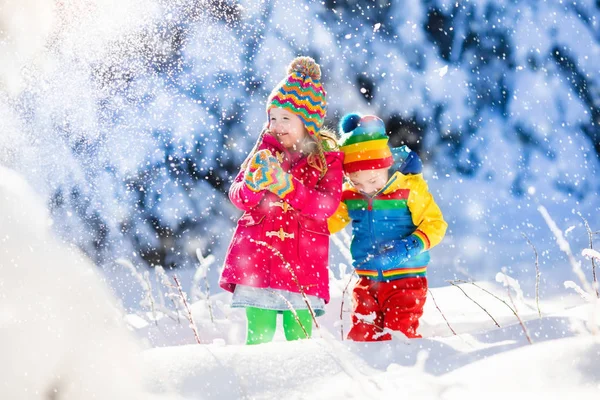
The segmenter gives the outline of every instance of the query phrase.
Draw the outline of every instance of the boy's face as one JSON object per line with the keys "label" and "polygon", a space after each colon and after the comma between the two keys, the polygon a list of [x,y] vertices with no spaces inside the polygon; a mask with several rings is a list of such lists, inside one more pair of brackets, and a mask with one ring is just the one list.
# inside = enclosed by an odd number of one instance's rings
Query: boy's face
{"label": "boy's face", "polygon": [[272,135],[276,137],[285,148],[291,150],[296,150],[300,149],[300,144],[307,134],[306,130],[302,121],[298,116],[284,108],[276,108],[269,109],[269,129]]}
{"label": "boy's face", "polygon": [[356,189],[368,195],[373,195],[384,187],[388,180],[388,174],[389,168],[385,168],[372,170],[363,170],[347,174],[349,178]]}

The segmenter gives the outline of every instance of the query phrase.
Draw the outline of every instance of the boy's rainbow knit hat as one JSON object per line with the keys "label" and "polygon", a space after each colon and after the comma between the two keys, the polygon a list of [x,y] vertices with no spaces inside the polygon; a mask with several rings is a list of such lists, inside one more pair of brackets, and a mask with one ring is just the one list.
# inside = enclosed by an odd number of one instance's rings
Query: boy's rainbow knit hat
{"label": "boy's rainbow knit hat", "polygon": [[349,173],[364,170],[371,170],[384,168],[392,166],[393,162],[393,157],[390,149],[388,145],[388,136],[386,135],[384,122],[379,118],[373,115],[362,116],[356,113],[352,113],[344,116],[340,122],[340,130],[341,138],[339,141],[340,150],[345,154],[344,161],[344,172]]}
{"label": "boy's rainbow knit hat", "polygon": [[298,116],[303,122],[309,134],[317,137],[325,117],[327,104],[326,99],[326,93],[320,81],[321,75],[321,71],[319,65],[311,57],[296,57],[288,67],[287,74],[289,75],[277,85],[270,95],[267,102],[267,114],[273,107],[280,107],[284,108]]}

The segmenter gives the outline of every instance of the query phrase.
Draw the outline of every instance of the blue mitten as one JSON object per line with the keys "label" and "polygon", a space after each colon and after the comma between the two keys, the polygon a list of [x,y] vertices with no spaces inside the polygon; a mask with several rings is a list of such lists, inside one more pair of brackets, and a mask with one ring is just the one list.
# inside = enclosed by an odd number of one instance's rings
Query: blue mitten
{"label": "blue mitten", "polygon": [[380,253],[374,257],[374,262],[382,271],[394,268],[406,262],[411,258],[416,256],[423,252],[425,245],[421,238],[414,234],[411,235],[403,239],[390,241],[380,247]]}

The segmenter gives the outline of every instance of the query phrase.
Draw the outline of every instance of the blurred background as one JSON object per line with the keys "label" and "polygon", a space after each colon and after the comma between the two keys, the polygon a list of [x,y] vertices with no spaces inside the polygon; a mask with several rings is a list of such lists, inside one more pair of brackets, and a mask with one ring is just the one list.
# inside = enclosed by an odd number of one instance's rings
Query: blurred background
{"label": "blurred background", "polygon": [[[125,258],[144,271],[160,266],[189,277],[197,266],[196,250],[216,258],[208,273],[214,292],[223,257],[240,213],[229,202],[226,191],[266,120],[265,101],[295,55],[309,55],[320,64],[329,103],[326,125],[336,129],[340,116],[352,111],[375,114],[385,120],[392,147],[408,144],[424,161],[426,179],[450,226],[444,242],[433,250],[429,274],[431,286],[445,285],[450,278],[492,280],[501,267],[520,281],[527,295],[533,292],[535,277],[534,247],[538,253],[544,294],[564,292],[563,281],[576,278],[537,208],[543,205],[565,235],[590,280],[592,264],[579,255],[600,232],[600,124],[600,1],[582,0],[575,2],[512,0],[309,1],[145,0],[23,0],[19,2],[0,0],[0,163],[23,174],[49,206],[54,230],[65,243],[81,248],[97,265],[127,306],[135,305],[140,290],[116,259]],[[332,270],[345,261],[335,245],[331,253]]]}

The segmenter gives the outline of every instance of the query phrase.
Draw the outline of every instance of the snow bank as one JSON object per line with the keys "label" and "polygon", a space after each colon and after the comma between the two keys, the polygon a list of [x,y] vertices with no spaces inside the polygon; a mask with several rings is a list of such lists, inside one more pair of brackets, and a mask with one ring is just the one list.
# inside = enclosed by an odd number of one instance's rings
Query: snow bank
{"label": "snow bank", "polygon": [[[474,362],[447,375],[444,379],[451,387],[443,398],[448,400],[478,398],[484,394],[494,393],[495,398],[506,398],[510,394],[520,394],[522,398],[529,398],[531,394],[535,394],[535,398],[554,399],[564,399],[568,398],[589,399],[597,398],[600,387],[600,371],[598,367],[600,360],[600,338],[592,336],[581,336],[550,341],[499,354],[493,357]],[[489,371],[485,375],[480,371]]]}
{"label": "snow bank", "polygon": [[19,175],[0,166],[0,352],[3,361],[0,365],[0,399],[45,399],[78,400],[90,398],[107,399],[148,399],[142,392],[139,359],[140,348],[122,321],[122,314],[115,301],[89,261],[79,253],[58,243],[49,233],[50,218],[35,194]]}

